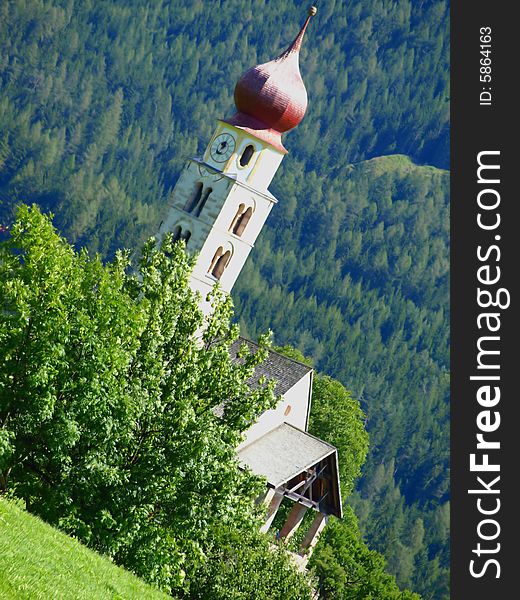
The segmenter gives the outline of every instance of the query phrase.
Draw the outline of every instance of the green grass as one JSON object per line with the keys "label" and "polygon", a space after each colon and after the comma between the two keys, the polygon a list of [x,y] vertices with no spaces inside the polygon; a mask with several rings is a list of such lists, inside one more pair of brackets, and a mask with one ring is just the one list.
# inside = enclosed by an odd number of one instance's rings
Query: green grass
{"label": "green grass", "polygon": [[10,502],[0,499],[0,599],[55,600],[109,600],[137,599],[165,600],[170,597],[149,586],[130,573],[112,563],[107,559],[86,548],[76,540],[60,532],[19,508]]}
{"label": "green grass", "polygon": [[361,165],[366,169],[370,171],[373,176],[379,176],[389,171],[393,171],[402,174],[409,173],[418,170],[424,173],[428,172],[433,173],[448,173],[449,171],[428,165],[418,165],[413,162],[409,156],[398,154],[380,156],[356,164]]}

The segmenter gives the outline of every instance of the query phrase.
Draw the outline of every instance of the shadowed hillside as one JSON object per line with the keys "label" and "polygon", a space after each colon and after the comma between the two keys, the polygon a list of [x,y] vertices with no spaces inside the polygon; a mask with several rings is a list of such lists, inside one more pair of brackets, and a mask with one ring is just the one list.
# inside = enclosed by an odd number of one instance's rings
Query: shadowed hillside
{"label": "shadowed hillside", "polygon": [[[19,201],[36,202],[56,213],[57,223],[70,239],[109,256],[120,246],[131,246],[157,230],[169,193],[186,157],[203,151],[218,118],[232,115],[234,83],[247,67],[274,57],[296,34],[308,6],[297,2],[234,0],[208,5],[202,1],[165,2],[129,1],[24,0],[0,5],[0,222],[12,220],[12,206]],[[285,141],[292,154],[275,180],[275,186],[303,169],[307,172],[327,173],[341,181],[346,164],[375,156],[397,152],[411,155],[415,161],[443,166],[448,164],[448,11],[445,1],[387,3],[383,0],[325,1],[319,2],[319,12],[302,51],[301,68],[311,102],[305,120]]]}

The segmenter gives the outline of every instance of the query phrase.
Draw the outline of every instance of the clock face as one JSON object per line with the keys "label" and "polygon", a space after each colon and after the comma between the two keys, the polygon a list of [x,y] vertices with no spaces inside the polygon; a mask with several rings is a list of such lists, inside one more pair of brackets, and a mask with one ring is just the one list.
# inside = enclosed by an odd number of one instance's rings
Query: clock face
{"label": "clock face", "polygon": [[210,149],[210,153],[211,157],[215,162],[220,163],[226,162],[230,157],[235,149],[236,143],[234,137],[228,133],[224,133],[217,136],[212,143]]}

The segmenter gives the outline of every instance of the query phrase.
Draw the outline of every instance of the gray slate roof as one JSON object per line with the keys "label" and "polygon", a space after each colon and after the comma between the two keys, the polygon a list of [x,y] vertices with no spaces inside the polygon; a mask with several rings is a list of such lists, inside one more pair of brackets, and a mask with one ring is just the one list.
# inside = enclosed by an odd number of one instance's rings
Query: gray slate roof
{"label": "gray slate roof", "polygon": [[[307,374],[312,370],[312,368],[297,361],[270,350],[268,356],[264,362],[256,367],[254,375],[248,381],[249,386],[253,389],[258,387],[258,380],[263,376],[269,379],[273,379],[277,381],[275,393],[283,395]],[[257,344],[241,336],[237,341],[233,343],[230,349],[232,359],[238,361],[237,354],[242,345],[246,344],[250,352],[254,353],[260,348]]]}
{"label": "gray slate roof", "polygon": [[238,451],[239,461],[248,467],[257,475],[265,476],[269,484],[276,488],[287,482],[300,473],[336,451],[335,447],[287,423],[283,423],[278,427]]}

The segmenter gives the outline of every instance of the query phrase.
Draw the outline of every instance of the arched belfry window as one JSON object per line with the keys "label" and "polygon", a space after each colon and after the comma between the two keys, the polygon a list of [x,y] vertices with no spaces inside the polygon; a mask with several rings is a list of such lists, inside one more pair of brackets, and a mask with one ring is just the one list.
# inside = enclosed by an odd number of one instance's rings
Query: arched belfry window
{"label": "arched belfry window", "polygon": [[250,145],[248,145],[244,150],[240,158],[240,165],[244,167],[248,165],[254,153],[254,146]]}
{"label": "arched belfry window", "polygon": [[173,240],[175,242],[176,242],[181,238],[182,230],[181,226],[177,225],[172,232]]}
{"label": "arched belfry window", "polygon": [[233,220],[229,229],[232,233],[238,236],[241,236],[245,229],[253,213],[253,208],[249,206],[246,210],[245,204],[240,204],[236,214]]}
{"label": "arched belfry window", "polygon": [[172,231],[173,241],[176,242],[180,240],[184,240],[187,246],[189,239],[190,239],[192,234],[190,230],[187,229],[183,230],[181,225],[177,225]]}
{"label": "arched belfry window", "polygon": [[223,254],[223,248],[219,247],[214,256],[212,260],[208,269],[208,273],[211,273],[221,255]]}
{"label": "arched belfry window", "polygon": [[199,203],[201,199],[203,189],[203,185],[201,182],[197,182],[194,190],[192,194],[185,203],[184,210],[189,213],[193,212],[193,211]]}
{"label": "arched belfry window", "polygon": [[194,190],[191,196],[189,197],[184,206],[184,210],[189,213],[193,213],[197,218],[201,213],[209,197],[213,190],[210,188],[204,189],[202,182],[197,182]]}
{"label": "arched belfry window", "polygon": [[229,231],[234,232],[235,227],[238,221],[245,210],[245,204],[241,203],[239,206],[234,218],[233,219],[229,228]]}
{"label": "arched belfry window", "polygon": [[195,216],[199,217],[209,197],[212,192],[212,188],[207,188],[203,193],[197,206],[195,212]]}
{"label": "arched belfry window", "polygon": [[208,272],[219,281],[231,258],[231,254],[230,250],[224,251],[223,247],[219,247],[214,256],[209,267]]}

